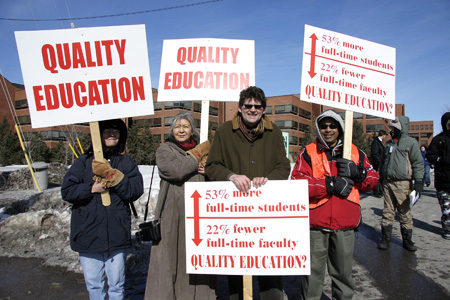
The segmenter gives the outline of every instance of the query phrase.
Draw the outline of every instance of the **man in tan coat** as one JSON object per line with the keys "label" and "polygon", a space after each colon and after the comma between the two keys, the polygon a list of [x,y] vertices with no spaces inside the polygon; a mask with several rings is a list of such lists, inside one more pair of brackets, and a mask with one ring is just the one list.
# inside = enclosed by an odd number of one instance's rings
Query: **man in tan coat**
{"label": "man in tan coat", "polygon": [[[258,188],[263,185],[269,180],[283,180],[288,179],[290,171],[290,163],[286,156],[282,134],[279,128],[265,116],[266,106],[266,98],[263,91],[256,87],[250,87],[240,92],[240,96],[238,112],[231,121],[226,122],[217,129],[211,147],[206,165],[206,175],[210,180],[219,181],[232,181],[240,191],[247,193],[251,187]],[[283,300],[282,283],[282,278],[275,276],[259,276],[260,300]],[[242,276],[228,276],[230,299],[242,299],[243,285]]]}

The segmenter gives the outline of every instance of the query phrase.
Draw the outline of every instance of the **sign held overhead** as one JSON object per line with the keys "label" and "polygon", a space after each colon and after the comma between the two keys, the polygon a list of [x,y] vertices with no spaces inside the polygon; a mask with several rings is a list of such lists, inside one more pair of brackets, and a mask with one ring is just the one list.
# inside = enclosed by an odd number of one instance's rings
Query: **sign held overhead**
{"label": "sign held overhead", "polygon": [[146,36],[144,24],[127,26],[101,27],[55,30],[15,32],[19,55],[33,128],[45,127],[88,122],[154,114]]}
{"label": "sign held overhead", "polygon": [[255,58],[254,41],[245,40],[211,39],[202,39],[164,40],[158,95],[158,101],[195,100],[229,101],[237,102],[240,91],[255,84]]}
{"label": "sign held overhead", "polygon": [[302,70],[302,78],[300,95],[302,100],[345,110],[357,112],[389,119],[395,118],[395,48],[390,47],[338,33],[311,26],[305,24],[304,48]]}

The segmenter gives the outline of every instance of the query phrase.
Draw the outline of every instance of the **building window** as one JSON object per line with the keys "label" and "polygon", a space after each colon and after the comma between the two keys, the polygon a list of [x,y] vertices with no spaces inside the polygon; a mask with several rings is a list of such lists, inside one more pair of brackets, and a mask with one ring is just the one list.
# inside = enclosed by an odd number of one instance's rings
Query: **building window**
{"label": "building window", "polygon": [[354,114],[353,118],[356,119],[363,119],[363,114],[362,113],[354,112]]}
{"label": "building window", "polygon": [[165,108],[166,110],[173,109],[180,109],[191,110],[192,106],[192,102],[188,101],[184,102],[185,101],[167,101],[169,102],[165,102]]}
{"label": "building window", "polygon": [[216,130],[218,126],[218,123],[216,122],[209,122],[209,129],[212,130]]}
{"label": "building window", "polygon": [[159,111],[162,110],[162,102],[153,102],[154,109],[155,111]]}
{"label": "building window", "polygon": [[147,123],[149,126],[150,127],[162,127],[161,118],[150,118],[148,119],[140,119],[134,120],[134,124],[139,127],[144,127]]}
{"label": "building window", "polygon": [[218,116],[218,108],[216,107],[209,107],[209,115],[216,116]]}
{"label": "building window", "polygon": [[433,130],[433,125],[430,125],[430,130]]}
{"label": "building window", "polygon": [[171,126],[172,122],[174,118],[173,116],[171,117],[165,117],[164,120],[164,126]]}
{"label": "building window", "polygon": [[426,133],[421,133],[420,136],[422,138],[428,138],[428,135],[430,134]]}
{"label": "building window", "polygon": [[377,119],[381,117],[370,115],[366,115],[366,119]]}
{"label": "building window", "polygon": [[23,99],[15,101],[15,109],[19,109],[28,108],[28,106],[27,99]]}
{"label": "building window", "polygon": [[289,139],[289,144],[292,145],[298,145],[299,138],[296,136],[290,136]]}
{"label": "building window", "polygon": [[26,116],[18,116],[18,121],[20,125],[27,125],[31,124],[31,120],[29,115],[24,115]]}
{"label": "building window", "polygon": [[50,130],[48,131],[41,131],[40,133],[44,139],[45,140],[51,140],[53,141],[64,140],[66,139],[66,135],[68,135],[68,132],[60,131]]}
{"label": "building window", "polygon": [[303,132],[307,132],[309,129],[309,125],[301,123],[299,125],[299,131]]}
{"label": "building window", "polygon": [[292,114],[297,115],[298,113],[298,107],[290,104],[286,104],[288,105],[279,105],[275,106],[275,114]]}
{"label": "building window", "polygon": [[199,103],[194,103],[194,109],[193,107],[194,112],[201,112],[201,104]]}
{"label": "building window", "polygon": [[420,125],[420,130],[423,130],[424,128],[424,126],[422,125]]}
{"label": "building window", "polygon": [[299,108],[299,116],[309,120],[311,120],[311,112],[308,111],[301,108]]}
{"label": "building window", "polygon": [[413,125],[411,126],[410,127],[411,132],[413,129],[414,131],[414,126]]}
{"label": "building window", "polygon": [[273,107],[272,106],[268,106],[267,105],[265,114],[268,115],[272,115],[272,111]]}
{"label": "building window", "polygon": [[383,124],[370,124],[366,125],[366,133],[370,133],[377,132],[382,129],[383,129]]}
{"label": "building window", "polygon": [[419,138],[419,133],[409,133],[409,137],[410,136],[417,139]]}
{"label": "building window", "polygon": [[416,130],[419,130],[419,125],[414,126],[416,127]]}
{"label": "building window", "polygon": [[298,128],[298,122],[291,120],[286,120],[284,121],[275,121],[275,124],[281,129],[292,129],[297,130]]}
{"label": "building window", "polygon": [[428,130],[428,125],[425,125],[425,130]]}

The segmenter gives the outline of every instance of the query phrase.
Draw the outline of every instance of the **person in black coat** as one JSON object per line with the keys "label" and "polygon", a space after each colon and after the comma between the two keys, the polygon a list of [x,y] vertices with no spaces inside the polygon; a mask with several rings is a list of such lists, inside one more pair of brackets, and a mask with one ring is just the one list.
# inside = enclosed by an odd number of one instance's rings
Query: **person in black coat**
{"label": "person in black coat", "polygon": [[441,222],[443,230],[442,238],[450,239],[450,112],[446,112],[441,118],[442,132],[434,137],[427,151],[426,156],[427,159],[430,164],[434,165],[435,181],[435,186],[437,195],[441,208],[442,213]]}
{"label": "person in black coat", "polygon": [[[86,153],[80,156],[73,164],[66,174],[61,189],[62,199],[72,204],[72,209],[70,235],[70,244],[73,251],[79,252],[80,261],[83,271],[87,288],[91,299],[106,299],[105,278],[105,272],[108,280],[108,291],[109,299],[124,299],[125,265],[128,250],[131,246],[131,218],[130,203],[138,199],[143,193],[143,178],[137,166],[130,156],[121,154],[124,150],[127,137],[127,129],[122,119],[99,121],[102,143],[105,160],[101,162],[94,160],[92,145]],[[107,206],[102,205],[101,193],[106,191],[110,194],[111,204]]]}
{"label": "person in black coat", "polygon": [[[371,150],[370,161],[374,169],[378,172],[381,164],[383,155],[384,147],[383,141],[387,136],[387,134],[385,130],[380,130],[377,137],[375,137],[371,145]],[[374,197],[382,197],[383,190],[381,184],[381,178],[377,186],[373,192]]]}

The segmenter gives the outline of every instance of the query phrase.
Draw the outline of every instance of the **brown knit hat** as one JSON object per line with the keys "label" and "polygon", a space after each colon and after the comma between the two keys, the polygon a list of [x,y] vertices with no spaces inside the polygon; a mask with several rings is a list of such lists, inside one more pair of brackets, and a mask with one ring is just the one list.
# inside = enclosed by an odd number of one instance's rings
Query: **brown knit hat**
{"label": "brown knit hat", "polygon": [[389,127],[393,127],[396,128],[401,131],[402,130],[402,126],[397,116],[394,121],[393,119],[389,124]]}

